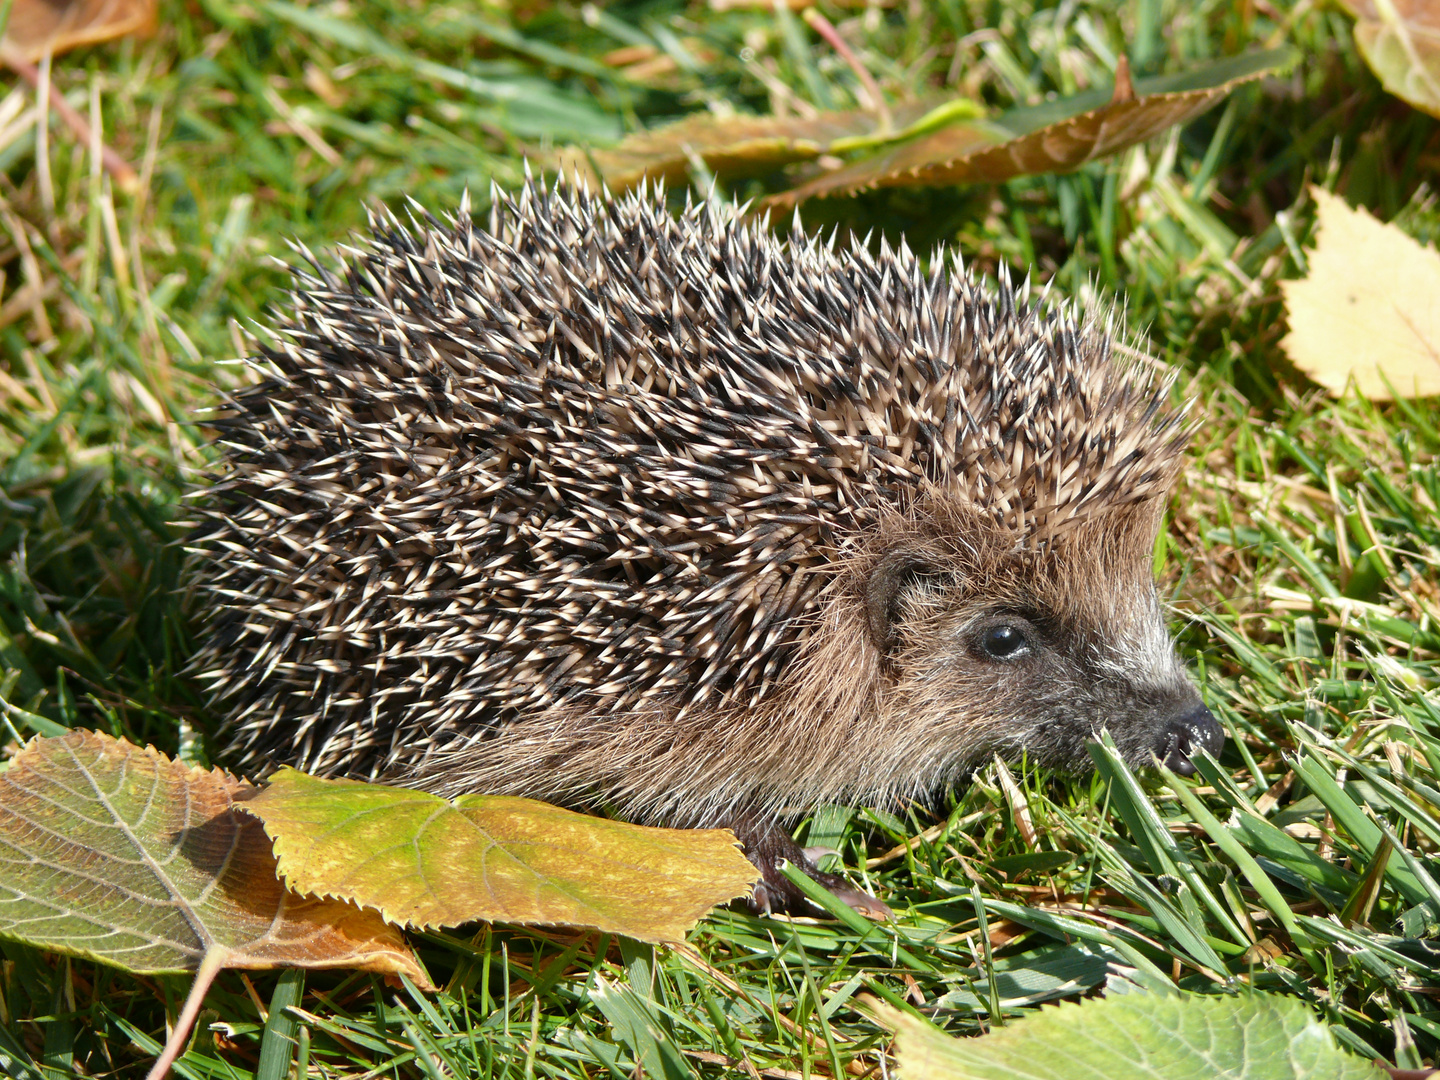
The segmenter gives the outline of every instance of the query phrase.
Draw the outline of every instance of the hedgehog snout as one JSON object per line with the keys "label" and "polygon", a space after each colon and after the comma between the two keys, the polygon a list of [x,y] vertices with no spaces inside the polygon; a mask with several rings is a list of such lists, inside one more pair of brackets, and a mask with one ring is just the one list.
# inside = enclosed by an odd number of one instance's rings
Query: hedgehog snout
{"label": "hedgehog snout", "polygon": [[1210,710],[1201,703],[1185,713],[1172,720],[1163,728],[1154,748],[1156,756],[1168,768],[1181,776],[1191,776],[1196,770],[1190,756],[1199,748],[1217,757],[1224,744],[1225,738],[1224,731]]}

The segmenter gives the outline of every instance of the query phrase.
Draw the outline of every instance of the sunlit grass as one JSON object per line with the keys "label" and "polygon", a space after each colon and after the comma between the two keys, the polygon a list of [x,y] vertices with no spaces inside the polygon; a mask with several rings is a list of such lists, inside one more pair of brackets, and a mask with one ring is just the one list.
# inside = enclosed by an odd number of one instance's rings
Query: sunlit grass
{"label": "sunlit grass", "polygon": [[[887,1040],[853,1005],[867,992],[969,1034],[1058,997],[1094,993],[1114,979],[1216,993],[1247,984],[1300,996],[1338,1025],[1351,1048],[1413,1068],[1440,1048],[1439,961],[1428,940],[1440,922],[1440,897],[1429,871],[1440,835],[1440,708],[1433,691],[1440,640],[1440,411],[1432,402],[1379,407],[1321,399],[1282,359],[1279,280],[1300,273],[1313,212],[1303,185],[1318,182],[1433,241],[1440,218],[1420,187],[1440,152],[1436,124],[1384,94],[1355,55],[1343,17],[1312,5],[1134,4],[949,3],[825,11],[894,99],[951,88],[999,107],[1106,84],[1122,46],[1141,73],[1177,69],[1242,49],[1292,43],[1304,57],[1295,71],[1250,87],[1184,130],[1068,176],[1027,178],[1002,187],[886,192],[807,205],[805,225],[957,244],[980,271],[1027,266],[1072,299],[1126,303],[1123,319],[1182,371],[1200,424],[1157,561],[1186,651],[1233,740],[1196,786],[1128,774],[1097,749],[1098,774],[1081,780],[983,768],[970,786],[924,807],[827,811],[799,827],[900,915],[894,928],[716,912],[681,950],[659,950],[593,935],[491,929],[424,936],[420,949],[443,993],[429,997],[361,975],[309,976],[293,1033],[309,1075],[629,1077],[633,1075],[864,1075]],[[184,486],[208,458],[199,421],[214,386],[244,376],[219,362],[246,352],[245,327],[279,297],[288,242],[340,243],[375,200],[447,207],[468,187],[478,205],[558,144],[613,135],[696,109],[757,111],[856,106],[855,75],[795,18],[694,4],[467,6],[232,4],[165,5],[158,37],[78,53],[56,62],[55,83],[143,178],[138,195],[121,193],[62,125],[50,127],[43,170],[24,87],[0,112],[0,342],[0,686],[12,739],[85,724],[206,763],[212,719],[182,669],[192,649],[181,549]],[[183,980],[137,979],[0,942],[0,1049],[25,1076],[141,1074],[184,990]],[[251,1076],[276,975],[222,976],[179,1072],[190,1077]],[[781,175],[732,185],[745,198],[785,184]]]}

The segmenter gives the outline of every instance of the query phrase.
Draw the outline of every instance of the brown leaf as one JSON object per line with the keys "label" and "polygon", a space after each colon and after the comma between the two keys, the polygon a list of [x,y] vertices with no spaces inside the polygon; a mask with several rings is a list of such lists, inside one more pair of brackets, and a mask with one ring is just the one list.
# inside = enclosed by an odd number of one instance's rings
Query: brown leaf
{"label": "brown leaf", "polygon": [[1136,96],[1131,74],[1128,56],[1122,53],[1119,57],[1116,65],[1114,86],[1109,104],[1113,107],[1133,101]]}
{"label": "brown leaf", "polygon": [[1002,182],[1023,175],[1069,171],[1142,142],[1171,127],[1187,123],[1219,102],[1237,87],[1287,62],[1293,54],[1287,49],[1233,57],[1197,72],[1131,83],[1127,64],[1117,71],[1117,82],[1107,101],[1090,106],[1094,93],[1031,108],[1013,110],[991,122],[969,121],[952,125],[817,177],[790,190],[770,197],[761,204],[770,208],[794,206],[810,197],[849,194],[880,187]]}
{"label": "brown leaf", "polygon": [[38,62],[48,53],[56,55],[81,46],[94,44],[133,34],[153,33],[156,19],[156,0],[13,0],[0,51],[7,61],[13,57],[28,62]]}
{"label": "brown leaf", "polygon": [[1440,3],[1431,0],[1340,0],[1357,20],[1354,29],[1356,44],[1366,61],[1388,91],[1433,116],[1440,117]]}
{"label": "brown leaf", "polygon": [[[731,178],[761,174],[812,160],[823,170],[807,182],[763,201],[762,207],[790,207],[812,196],[846,194],[877,187],[1001,181],[1025,174],[1069,170],[1142,141],[1175,124],[1189,122],[1241,84],[1291,60],[1291,50],[1274,50],[1229,58],[1199,70],[1132,83],[1123,58],[1112,92],[1094,91],[1038,106],[1016,109],[990,120],[977,119],[975,104],[964,99],[915,101],[895,107],[891,127],[883,129],[870,113],[858,110],[822,113],[809,119],[737,116],[721,119],[704,113],[629,137],[611,149],[566,149],[553,162],[562,172],[604,182],[613,190],[625,190],[648,178],[683,183],[697,158],[716,176]],[[853,159],[841,164],[837,155]]]}
{"label": "brown leaf", "polygon": [[648,828],[582,814],[519,797],[469,795],[450,801],[424,792],[344,780],[323,780],[285,768],[244,809],[260,817],[273,838],[285,880],[302,891],[339,897],[381,912],[390,921],[418,927],[450,926],[483,919],[524,924],[587,926],[648,941],[678,941],[715,905],[745,894],[759,875],[741,853],[731,831]]}
{"label": "brown leaf", "polygon": [[237,803],[255,790],[223,771],[198,769],[97,732],[75,731],[62,737],[32,740],[0,776],[0,934],[42,948],[89,958],[141,973],[196,970],[206,953],[221,954],[217,966],[248,969],[294,966],[313,968],[349,967],[390,974],[404,973],[422,987],[430,982],[398,932],[374,914],[337,901],[301,896],[287,890],[278,878],[270,841],[254,817],[235,812]]}

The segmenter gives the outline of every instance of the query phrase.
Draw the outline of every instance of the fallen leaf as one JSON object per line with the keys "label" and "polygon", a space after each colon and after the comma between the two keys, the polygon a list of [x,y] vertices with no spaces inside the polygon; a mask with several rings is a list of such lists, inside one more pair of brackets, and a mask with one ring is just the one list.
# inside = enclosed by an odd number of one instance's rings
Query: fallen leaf
{"label": "fallen leaf", "polygon": [[961,121],[824,174],[763,201],[762,206],[790,207],[812,197],[849,194],[881,187],[1001,182],[1019,176],[1068,171],[1136,145],[1173,126],[1183,125],[1211,108],[1239,86],[1292,61],[1293,51],[1281,49],[1232,57],[1196,71],[1131,83],[1127,66],[1123,61],[1107,100],[1096,91],[1041,105],[1013,110],[990,121]]}
{"label": "fallen leaf", "polygon": [[78,47],[99,43],[134,34],[147,34],[153,31],[156,19],[157,0],[13,0],[0,47],[0,54],[8,61],[13,58],[32,63],[38,62],[48,53],[56,55]]}
{"label": "fallen leaf", "polygon": [[789,207],[813,196],[847,194],[874,187],[994,182],[1032,173],[1069,170],[1142,141],[1174,124],[1188,122],[1242,84],[1292,61],[1292,50],[1274,50],[1229,58],[1195,71],[1131,83],[1123,65],[1115,89],[1089,92],[1038,106],[1019,108],[987,120],[969,99],[927,100],[895,106],[891,127],[882,129],[871,113],[859,110],[825,112],[811,118],[694,115],[670,125],[631,135],[612,148],[565,150],[555,160],[561,172],[603,180],[613,190],[629,189],[645,179],[684,182],[696,158],[722,179],[759,175],[796,163],[815,162],[822,170],[803,184],[770,197],[761,205]]}
{"label": "fallen leaf", "polygon": [[1354,37],[1359,50],[1386,90],[1427,113],[1440,118],[1440,4],[1433,0],[1341,0],[1342,5],[1356,18]]}
{"label": "fallen leaf", "polygon": [[1296,367],[1338,397],[1353,379],[1358,393],[1369,400],[1390,400],[1393,396],[1414,397],[1440,395],[1440,258],[1434,249],[1424,247],[1394,226],[1380,223],[1363,209],[1351,209],[1342,199],[1320,189],[1311,189],[1317,205],[1317,239],[1305,278],[1281,283],[1290,330],[1281,345]]}
{"label": "fallen leaf", "polygon": [[919,1017],[870,999],[861,1001],[867,1011],[896,1033],[895,1053],[899,1080],[1009,1080],[1020,1075],[1032,1080],[1067,1080],[1079,1076],[1202,1078],[1231,1077],[1246,1080],[1384,1080],[1385,1074],[1376,1065],[1341,1048],[1329,1028],[1301,1000],[1277,995],[1252,992],[1225,996],[1132,993],[1043,1008],[979,1037],[954,1038]]}
{"label": "fallen leaf", "polygon": [[451,801],[423,792],[346,780],[324,780],[284,768],[244,809],[260,817],[274,841],[282,875],[294,889],[341,898],[381,912],[388,921],[415,927],[451,926],[478,920],[591,927],[647,941],[678,941],[714,906],[747,893],[758,876],[729,830],[685,830],[650,828],[589,816],[520,797],[469,795]]}
{"label": "fallen leaf", "polygon": [[45,949],[91,959],[138,973],[195,971],[207,955],[216,967],[257,969],[277,967],[350,968],[408,976],[420,986],[430,982],[398,932],[374,914],[337,901],[295,895],[279,881],[269,839],[254,817],[236,813],[236,801],[255,790],[222,770],[201,770],[99,733],[76,730],[62,737],[32,739],[0,776],[0,935]]}
{"label": "fallen leaf", "polygon": [[[556,167],[567,175],[578,174],[592,181],[601,180],[614,191],[628,190],[644,180],[683,183],[691,170],[691,154],[699,158],[713,174],[730,178],[761,174],[796,162],[812,160],[827,152],[833,141],[874,134],[875,116],[862,110],[824,112],[811,119],[737,115],[721,117],[703,112],[651,130],[635,133],[611,148],[569,148],[556,156]],[[901,124],[923,115],[927,108],[918,104],[900,110],[897,118]]]}

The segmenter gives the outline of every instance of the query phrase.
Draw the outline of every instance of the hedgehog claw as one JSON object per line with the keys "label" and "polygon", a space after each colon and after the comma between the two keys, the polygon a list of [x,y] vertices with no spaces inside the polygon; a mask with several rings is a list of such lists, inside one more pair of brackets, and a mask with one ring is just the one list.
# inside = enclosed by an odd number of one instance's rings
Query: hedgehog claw
{"label": "hedgehog claw", "polygon": [[775,905],[772,901],[771,889],[762,878],[754,887],[751,895],[746,902],[747,906],[752,914],[768,916],[775,914]]}
{"label": "hedgehog claw", "polygon": [[845,904],[867,918],[877,921],[892,921],[896,918],[893,910],[883,902],[869,894],[854,888],[837,876],[807,869],[811,876]]}

